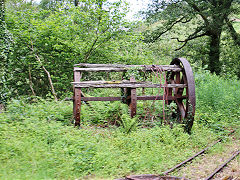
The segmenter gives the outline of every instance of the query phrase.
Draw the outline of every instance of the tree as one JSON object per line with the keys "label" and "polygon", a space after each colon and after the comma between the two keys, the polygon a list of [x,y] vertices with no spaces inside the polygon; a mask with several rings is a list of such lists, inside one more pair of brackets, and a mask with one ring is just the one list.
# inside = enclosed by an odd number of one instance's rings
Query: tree
{"label": "tree", "polygon": [[126,53],[126,55],[120,56],[121,53],[130,52],[128,46],[136,46],[137,42],[140,38],[136,38],[136,36],[132,36],[132,25],[123,19],[126,13],[125,6],[121,1],[117,2],[111,3],[106,0],[79,0],[77,8],[72,4],[64,3],[61,5],[57,4],[53,9],[43,8],[39,5],[35,4],[20,2],[15,6],[8,5],[8,11],[6,11],[6,20],[8,28],[13,35],[14,42],[13,52],[10,58],[13,62],[8,65],[13,77],[8,80],[14,88],[14,92],[18,95],[31,95],[45,96],[51,93],[53,95],[55,94],[52,87],[56,90],[57,98],[72,90],[72,84],[73,65],[81,62],[96,63],[134,63],[138,62],[138,55],[133,58],[130,53]]}
{"label": "tree", "polygon": [[[0,1],[0,104],[4,102],[7,98],[9,93],[6,92],[10,92],[8,88],[7,86],[6,85],[9,73],[8,68],[9,59],[8,58],[11,51],[11,47],[13,42],[11,34],[8,30],[7,27],[5,20],[5,0],[1,0],[3,1]],[[6,91],[7,89],[8,89],[8,91]]]}
{"label": "tree", "polygon": [[146,40],[148,42],[154,42],[167,32],[172,30],[178,24],[190,24],[194,27],[194,31],[186,33],[189,34],[184,38],[174,37],[178,42],[183,43],[181,47],[175,50],[181,49],[190,41],[202,37],[207,36],[209,40],[209,50],[208,55],[209,59],[207,63],[209,70],[213,73],[220,74],[221,70],[220,53],[220,48],[221,36],[225,26],[228,25],[230,31],[235,39],[238,39],[231,23],[228,19],[230,19],[232,14],[236,9],[234,9],[234,5],[240,1],[238,0],[153,0],[149,7],[147,14],[147,18],[152,21],[159,21],[163,22],[163,25],[157,28],[152,32],[148,33]]}

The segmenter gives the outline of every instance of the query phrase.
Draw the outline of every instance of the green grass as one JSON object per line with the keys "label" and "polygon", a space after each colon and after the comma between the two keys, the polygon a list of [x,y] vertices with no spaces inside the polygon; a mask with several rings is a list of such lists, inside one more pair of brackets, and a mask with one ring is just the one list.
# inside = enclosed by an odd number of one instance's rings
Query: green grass
{"label": "green grass", "polygon": [[25,104],[20,101],[13,101],[11,105],[8,109],[8,113],[1,114],[0,118],[1,122],[0,129],[1,134],[0,139],[0,151],[1,155],[0,160],[1,164],[0,171],[0,179],[66,179],[81,178],[87,175],[94,175],[97,177],[117,177],[132,173],[159,173],[163,171],[189,156],[196,151],[217,138],[209,129],[196,125],[191,136],[183,132],[182,128],[178,127],[171,129],[168,127],[161,128],[157,127],[150,129],[139,129],[129,134],[124,133],[118,128],[100,128],[88,126],[84,126],[80,129],[65,125],[66,122],[62,122],[59,117],[69,116],[65,113],[71,111],[71,104],[63,102],[58,103],[45,101],[33,104]]}
{"label": "green grass", "polygon": [[[225,129],[239,127],[239,100],[240,94],[239,89],[239,81],[235,80],[229,81],[210,74],[205,72],[196,73],[197,97],[197,108],[196,119],[191,135],[184,133],[183,128],[179,125],[175,125],[172,129],[167,126],[158,126],[151,128],[135,128],[135,130],[128,134],[120,127],[114,127],[102,128],[85,123],[80,129],[72,127],[72,104],[69,102],[57,102],[45,100],[38,98],[23,98],[19,100],[13,100],[8,103],[7,112],[0,114],[0,179],[82,179],[88,176],[94,179],[107,178],[111,179],[130,174],[136,174],[153,173],[158,174],[172,167],[182,161],[229,131]],[[105,111],[107,118],[114,117],[119,107],[114,103],[108,107],[111,109]],[[122,107],[122,115],[127,114]],[[100,108],[96,105],[93,105],[95,109]],[[83,118],[87,118],[86,112]]]}

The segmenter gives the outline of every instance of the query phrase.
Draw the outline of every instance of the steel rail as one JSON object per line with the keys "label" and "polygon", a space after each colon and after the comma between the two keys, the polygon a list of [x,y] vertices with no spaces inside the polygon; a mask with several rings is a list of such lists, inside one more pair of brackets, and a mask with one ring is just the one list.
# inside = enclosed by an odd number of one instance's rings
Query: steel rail
{"label": "steel rail", "polygon": [[237,152],[232,155],[234,156],[232,156],[224,163],[220,166],[210,175],[206,178],[204,179],[206,180],[210,180],[211,179],[219,172],[232,160],[237,156],[240,154],[240,150],[237,151]]}
{"label": "steel rail", "polygon": [[[178,164],[174,167],[162,173],[162,174],[167,175],[171,172],[172,172],[179,168],[183,165],[186,164],[186,163],[191,161],[198,156],[202,154],[210,148],[212,147],[223,140],[223,138],[221,138],[219,139],[212,144],[208,146],[191,157],[184,161]],[[228,135],[228,136],[235,132],[235,130],[232,130]]]}

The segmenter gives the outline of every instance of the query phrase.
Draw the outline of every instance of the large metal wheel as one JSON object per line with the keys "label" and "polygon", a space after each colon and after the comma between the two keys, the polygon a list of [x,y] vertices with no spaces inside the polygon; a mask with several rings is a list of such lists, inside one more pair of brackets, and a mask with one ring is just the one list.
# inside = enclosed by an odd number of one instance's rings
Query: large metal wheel
{"label": "large metal wheel", "polygon": [[[171,63],[171,65],[177,65],[183,68],[183,70],[179,72],[169,72],[168,75],[167,80],[168,78],[168,84],[185,84],[188,86],[185,88],[168,88],[168,96],[174,96],[175,98],[175,102],[177,106],[177,110],[179,115],[180,115],[178,119],[179,122],[185,124],[185,130],[190,134],[191,130],[193,124],[195,112],[196,97],[195,96],[195,85],[193,73],[190,64],[186,59],[182,58],[175,58]],[[169,104],[172,102],[170,101],[167,103]]]}

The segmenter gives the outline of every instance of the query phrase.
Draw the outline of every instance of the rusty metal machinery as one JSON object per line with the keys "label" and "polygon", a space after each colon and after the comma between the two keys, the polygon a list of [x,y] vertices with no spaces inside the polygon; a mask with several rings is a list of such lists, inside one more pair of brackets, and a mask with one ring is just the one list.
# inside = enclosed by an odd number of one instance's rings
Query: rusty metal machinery
{"label": "rusty metal machinery", "polygon": [[[129,105],[131,116],[132,117],[136,116],[137,106],[137,100],[163,100],[166,104],[170,104],[173,102],[175,102],[177,106],[177,111],[179,115],[179,119],[180,123],[184,123],[186,131],[190,132],[194,119],[196,98],[195,97],[195,87],[194,78],[191,66],[187,60],[183,58],[174,58],[170,65],[131,65],[109,64],[88,64],[84,63],[76,64],[74,68],[74,78],[73,87],[74,91],[73,102],[73,109],[75,121],[75,125],[78,126],[80,125],[80,121],[81,107],[82,101],[88,102],[89,101],[121,101]],[[113,81],[81,81],[82,77],[85,72],[126,72],[135,67],[137,71],[148,72],[153,73],[160,72],[165,74],[165,79],[164,83],[160,82],[156,83],[144,81],[137,81],[133,75],[128,79],[117,80]],[[120,88],[122,93],[123,93],[121,97],[87,97],[83,96],[82,92],[82,88]],[[138,96],[136,92],[136,88],[160,88],[164,90],[162,95],[148,96],[146,95]]]}

